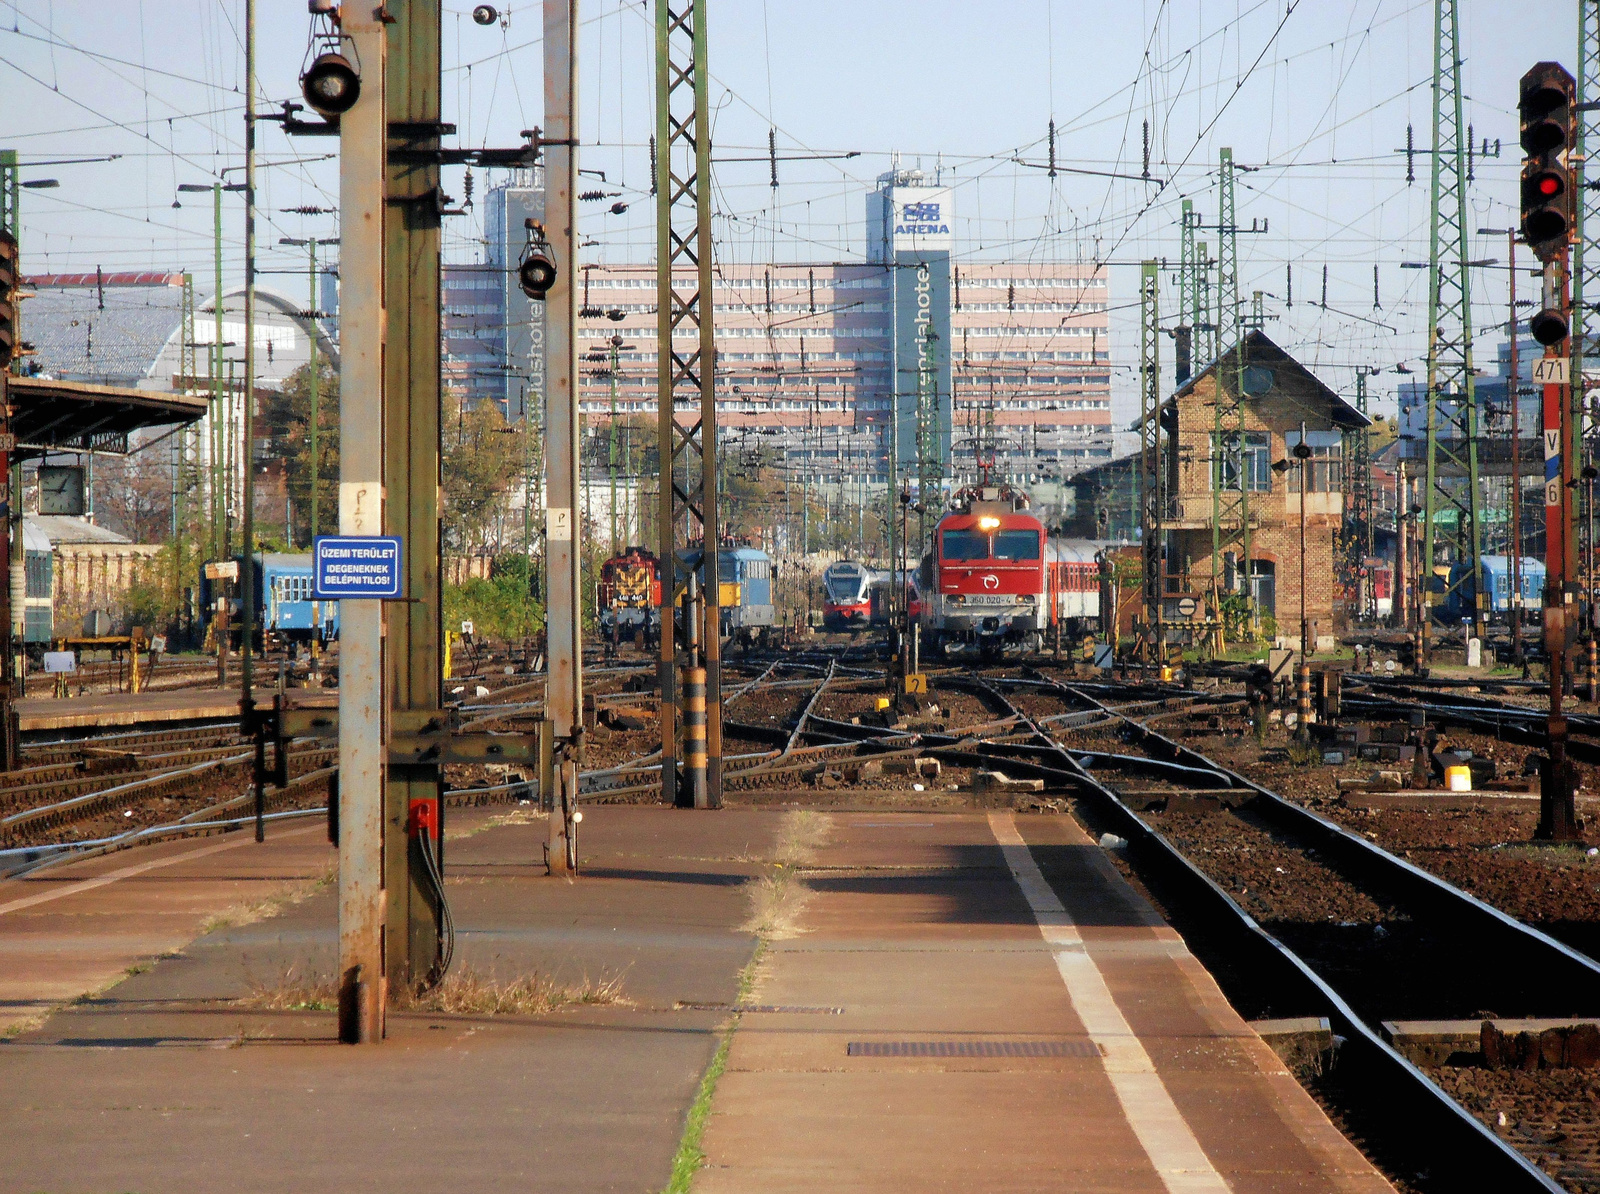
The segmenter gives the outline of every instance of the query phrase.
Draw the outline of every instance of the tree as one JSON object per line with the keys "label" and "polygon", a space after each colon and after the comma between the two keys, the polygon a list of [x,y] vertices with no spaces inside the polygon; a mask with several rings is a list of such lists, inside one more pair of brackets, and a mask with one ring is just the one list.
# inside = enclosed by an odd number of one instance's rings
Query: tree
{"label": "tree", "polygon": [[[311,411],[309,366],[302,366],[285,380],[281,389],[263,400],[258,417],[258,436],[265,441],[265,455],[284,461],[297,543],[309,542],[311,503],[311,452],[310,437]],[[337,490],[340,464],[339,439],[339,374],[323,366],[319,376],[318,417],[318,486],[320,499],[318,529],[323,534],[337,532],[338,515]]]}
{"label": "tree", "polygon": [[485,403],[460,415],[454,435],[445,434],[443,469],[444,477],[444,536],[446,546],[466,555],[482,555],[499,546],[501,523],[508,511],[511,492],[520,486],[524,443],[518,428],[508,425],[496,404]]}
{"label": "tree", "polygon": [[97,524],[124,535],[136,543],[164,542],[171,538],[172,498],[172,457],[167,450],[134,451],[128,456],[101,456],[93,461],[93,507]]}

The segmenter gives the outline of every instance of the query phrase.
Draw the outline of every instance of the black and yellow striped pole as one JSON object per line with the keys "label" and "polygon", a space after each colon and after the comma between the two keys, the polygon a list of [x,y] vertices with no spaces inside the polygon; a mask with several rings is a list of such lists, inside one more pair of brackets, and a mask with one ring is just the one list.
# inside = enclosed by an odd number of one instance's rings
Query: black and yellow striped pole
{"label": "black and yellow striped pole", "polygon": [[685,594],[684,617],[686,659],[683,671],[683,729],[684,785],[687,790],[690,807],[707,808],[707,721],[706,691],[707,673],[700,650],[699,634],[701,623],[702,592],[696,575],[691,573]]}

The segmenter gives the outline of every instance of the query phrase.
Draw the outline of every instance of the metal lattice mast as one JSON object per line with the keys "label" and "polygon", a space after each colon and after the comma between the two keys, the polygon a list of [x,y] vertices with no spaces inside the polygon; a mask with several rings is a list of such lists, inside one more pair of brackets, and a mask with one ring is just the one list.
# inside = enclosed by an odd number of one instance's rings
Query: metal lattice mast
{"label": "metal lattice mast", "polygon": [[1200,298],[1195,234],[1199,220],[1191,199],[1182,200],[1180,224],[1180,260],[1178,281],[1179,297],[1179,321],[1175,333],[1175,353],[1177,364],[1176,384],[1182,384],[1193,372],[1195,362],[1194,355],[1198,347],[1196,340],[1199,326],[1206,318],[1200,306]]}
{"label": "metal lattice mast", "polygon": [[[658,308],[658,432],[661,472],[660,512],[662,591],[660,660],[663,800],[719,807],[721,773],[720,612],[717,552],[719,533],[715,411],[709,110],[705,0],[657,0],[656,15],[656,161]],[[679,796],[677,770],[683,708],[673,611],[702,558],[705,566],[703,647],[705,663],[706,788]],[[681,409],[690,423],[680,429],[675,413]],[[690,553],[687,563],[679,563],[679,549]]]}
{"label": "metal lattice mast", "polygon": [[20,239],[19,215],[20,181],[16,150],[0,150],[0,231]]}
{"label": "metal lattice mast", "polygon": [[[1432,151],[1427,382],[1427,439],[1424,540],[1421,573],[1424,579],[1423,654],[1429,649],[1433,605],[1445,597],[1429,583],[1436,563],[1436,518],[1443,509],[1457,510],[1456,561],[1471,563],[1470,577],[1481,577],[1481,512],[1467,243],[1466,146],[1460,78],[1459,27],[1455,0],[1436,0],[1433,137]],[[1475,582],[1476,601],[1473,634],[1481,636],[1484,628],[1484,585]],[[1446,468],[1455,483],[1447,485]]]}
{"label": "metal lattice mast", "polygon": [[[1195,363],[1200,366],[1215,360],[1218,354],[1217,343],[1217,325],[1212,313],[1210,271],[1215,262],[1209,259],[1209,245],[1205,242],[1199,242],[1196,247],[1195,271],[1193,277],[1194,291],[1192,301],[1197,320],[1194,343]],[[1196,213],[1195,222],[1198,229],[1200,216]]]}
{"label": "metal lattice mast", "polygon": [[1219,158],[1219,270],[1217,302],[1215,360],[1224,352],[1230,353],[1228,363],[1219,362],[1215,375],[1215,412],[1213,446],[1213,580],[1220,585],[1223,554],[1237,544],[1243,596],[1253,616],[1253,603],[1249,580],[1250,571],[1249,484],[1245,469],[1243,415],[1244,328],[1239,306],[1234,166],[1231,148],[1223,147]]}
{"label": "metal lattice mast", "polygon": [[1585,302],[1586,293],[1600,301],[1600,245],[1590,246],[1590,238],[1600,238],[1600,191],[1584,185],[1587,145],[1593,143],[1600,147],[1600,111],[1584,111],[1582,105],[1595,99],[1594,91],[1600,83],[1600,0],[1579,0],[1579,50],[1576,76],[1575,147],[1570,157],[1573,186],[1577,197],[1574,206],[1576,218],[1572,241],[1571,295],[1572,399],[1580,441],[1585,433],[1584,415],[1588,386],[1582,382],[1584,358],[1600,355],[1600,327]]}
{"label": "metal lattice mast", "polygon": [[1162,523],[1165,514],[1160,441],[1159,283],[1158,262],[1151,260],[1142,263],[1140,294],[1140,340],[1141,452],[1139,476],[1139,506],[1142,528],[1145,620],[1152,661],[1161,658],[1161,598],[1165,588]]}
{"label": "metal lattice mast", "polygon": [[[1364,427],[1346,432],[1344,451],[1346,466],[1344,478],[1346,513],[1344,520],[1346,582],[1344,591],[1357,593],[1357,611],[1359,616],[1370,616],[1372,605],[1370,598],[1370,580],[1365,576],[1366,560],[1373,553],[1372,499],[1370,441],[1368,430]],[[1357,369],[1355,400],[1356,409],[1364,416],[1368,414],[1367,367]]]}
{"label": "metal lattice mast", "polygon": [[618,385],[619,355],[622,339],[621,335],[612,335],[609,346],[610,350],[608,387],[609,391],[608,459],[611,550],[613,556],[620,554],[622,549],[617,511],[618,492],[617,478],[619,439],[618,416]]}

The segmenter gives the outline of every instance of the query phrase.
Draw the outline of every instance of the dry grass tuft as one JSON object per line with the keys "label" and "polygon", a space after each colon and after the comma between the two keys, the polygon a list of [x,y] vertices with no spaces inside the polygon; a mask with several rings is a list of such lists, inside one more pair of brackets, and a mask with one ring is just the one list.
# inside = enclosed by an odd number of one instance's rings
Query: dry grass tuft
{"label": "dry grass tuft", "polygon": [[785,814],[777,836],[775,861],[782,867],[796,867],[814,860],[816,851],[826,840],[831,830],[831,817],[812,810],[791,810]]}
{"label": "dry grass tuft", "polygon": [[[536,974],[501,981],[466,966],[448,975],[440,986],[417,994],[402,992],[394,999],[393,1010],[453,1015],[537,1015],[572,1006],[629,1006],[632,1002],[623,994],[621,977],[564,983]],[[337,1011],[338,993],[334,979],[314,974],[300,976],[292,966],[272,985],[252,983],[251,994],[238,1001],[241,1006],[268,1011]]]}
{"label": "dry grass tuft", "polygon": [[439,986],[397,1002],[398,1009],[454,1015],[537,1015],[572,1006],[629,1006],[632,1002],[624,995],[620,975],[596,981],[586,977],[575,983],[561,983],[540,974],[520,976],[510,980],[499,980],[468,967],[450,973]]}
{"label": "dry grass tuft", "polygon": [[290,965],[274,983],[265,984],[250,980],[251,993],[238,1001],[240,1005],[254,1009],[274,1011],[336,1011],[338,1006],[337,985],[332,977],[315,974],[298,975],[295,965]]}
{"label": "dry grass tuft", "polygon": [[244,926],[275,917],[321,890],[335,884],[338,876],[337,864],[333,864],[317,877],[287,885],[259,900],[235,905],[209,917],[201,923],[201,936],[220,930]]}
{"label": "dry grass tuft", "polygon": [[831,828],[830,817],[811,810],[793,810],[785,814],[776,837],[773,873],[755,878],[747,886],[751,912],[741,928],[766,940],[791,938],[799,934],[799,917],[811,891],[795,873],[795,869],[813,860],[817,850],[826,840]]}
{"label": "dry grass tuft", "polygon": [[494,815],[475,825],[463,828],[452,828],[446,831],[450,841],[459,841],[499,827],[525,825],[546,822],[549,814],[538,810],[535,806],[529,804],[516,806],[507,812]]}

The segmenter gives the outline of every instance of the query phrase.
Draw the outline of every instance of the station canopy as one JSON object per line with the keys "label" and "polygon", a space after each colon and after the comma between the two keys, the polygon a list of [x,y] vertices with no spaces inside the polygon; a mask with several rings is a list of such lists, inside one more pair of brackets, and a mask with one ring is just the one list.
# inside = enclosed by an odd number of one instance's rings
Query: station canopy
{"label": "station canopy", "polygon": [[173,393],[13,375],[8,380],[18,458],[30,458],[58,452],[92,452],[125,455],[144,444],[130,444],[131,433],[148,429],[181,427],[197,421],[208,412],[208,396]]}

